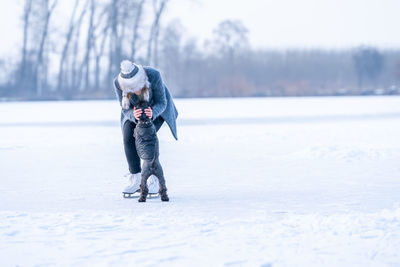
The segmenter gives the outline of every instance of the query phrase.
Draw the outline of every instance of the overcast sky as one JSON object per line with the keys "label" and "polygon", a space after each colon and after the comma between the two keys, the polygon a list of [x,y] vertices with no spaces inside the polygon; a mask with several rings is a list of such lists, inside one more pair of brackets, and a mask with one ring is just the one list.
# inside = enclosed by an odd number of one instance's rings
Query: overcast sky
{"label": "overcast sky", "polygon": [[[187,34],[202,40],[211,36],[213,28],[221,21],[227,19],[240,19],[249,30],[249,38],[252,46],[258,48],[291,48],[295,47],[306,48],[341,48],[352,47],[362,44],[373,45],[383,48],[400,48],[400,0],[263,0],[171,0],[164,21],[165,23],[174,19],[179,18],[186,29]],[[24,0],[1,1],[0,8],[0,33],[3,37],[0,43],[0,55],[9,55],[20,46],[21,30],[20,18],[23,7]]]}
{"label": "overcast sky", "polygon": [[[374,45],[381,47],[400,47],[400,0],[235,0],[172,0],[169,9],[168,18],[179,17],[185,25],[190,33],[197,36],[205,37],[211,33],[213,28],[223,19],[240,19],[250,31],[250,40],[252,45],[256,47],[317,47],[338,48],[358,45],[362,43]],[[196,12],[189,12],[192,8]]]}

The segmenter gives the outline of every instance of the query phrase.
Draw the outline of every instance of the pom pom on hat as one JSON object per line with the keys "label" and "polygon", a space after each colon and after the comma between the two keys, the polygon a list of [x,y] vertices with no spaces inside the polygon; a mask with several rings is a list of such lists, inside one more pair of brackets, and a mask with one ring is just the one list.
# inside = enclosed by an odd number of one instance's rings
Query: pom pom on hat
{"label": "pom pom on hat", "polygon": [[122,61],[121,61],[120,65],[120,69],[122,74],[129,74],[135,67],[134,63],[128,60],[124,60]]}
{"label": "pom pom on hat", "polygon": [[129,60],[123,60],[120,64],[120,73],[118,76],[118,81],[120,85],[122,90],[137,92],[146,87],[150,88],[150,83],[148,82],[148,78],[143,67],[138,64],[136,64]]}

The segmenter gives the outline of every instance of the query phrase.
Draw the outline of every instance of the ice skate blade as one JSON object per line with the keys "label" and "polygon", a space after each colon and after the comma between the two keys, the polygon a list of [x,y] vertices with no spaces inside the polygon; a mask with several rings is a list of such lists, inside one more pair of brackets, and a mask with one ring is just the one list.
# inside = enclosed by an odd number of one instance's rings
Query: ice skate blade
{"label": "ice skate blade", "polygon": [[[124,198],[139,198],[140,196],[140,191],[139,191],[132,193],[122,192]],[[157,193],[148,193],[147,198],[148,199],[150,199],[159,198],[159,194]]]}
{"label": "ice skate blade", "polygon": [[141,195],[137,193],[139,192],[130,193],[124,192],[123,192],[122,193],[124,198],[137,198]]}
{"label": "ice skate blade", "polygon": [[159,196],[159,194],[157,193],[148,193],[147,199],[148,198],[149,199],[158,198]]}

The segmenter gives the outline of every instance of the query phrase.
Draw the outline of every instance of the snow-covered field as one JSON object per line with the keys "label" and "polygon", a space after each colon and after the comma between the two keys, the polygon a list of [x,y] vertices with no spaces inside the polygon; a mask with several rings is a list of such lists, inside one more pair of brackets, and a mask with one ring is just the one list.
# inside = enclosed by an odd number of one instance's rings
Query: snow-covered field
{"label": "snow-covered field", "polygon": [[400,266],[400,97],[339,97],[335,98],[268,98],[175,100],[179,111],[178,129],[179,141],[174,140],[165,124],[159,132],[161,159],[171,200],[168,204],[152,198],[145,203],[138,203],[136,199],[123,199],[121,191],[127,181],[122,177],[127,171],[119,122],[119,106],[116,101],[0,103],[0,266],[56,265],[199,266]]}

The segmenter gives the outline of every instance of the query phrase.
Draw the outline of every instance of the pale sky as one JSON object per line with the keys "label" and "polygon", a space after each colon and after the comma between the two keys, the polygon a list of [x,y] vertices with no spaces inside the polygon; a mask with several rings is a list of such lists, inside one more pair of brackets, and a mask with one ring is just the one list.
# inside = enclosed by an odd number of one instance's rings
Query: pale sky
{"label": "pale sky", "polygon": [[[171,0],[163,23],[167,23],[176,18],[180,19],[188,35],[203,40],[211,37],[212,31],[220,21],[227,19],[240,19],[249,30],[249,39],[252,46],[256,48],[344,48],[357,46],[361,44],[373,45],[382,48],[400,48],[400,0],[242,0]],[[21,17],[24,0],[0,1],[0,33],[2,37],[0,44],[0,55],[9,56],[17,52],[20,46],[21,30],[20,15]]]}
{"label": "pale sky", "polygon": [[187,29],[188,33],[205,38],[211,34],[212,30],[223,19],[240,19],[250,31],[249,37],[252,45],[257,48],[314,47],[337,48],[350,47],[365,44],[375,45],[379,47],[395,47],[400,48],[400,0],[242,0],[172,0],[168,10],[168,18],[179,17]]}

